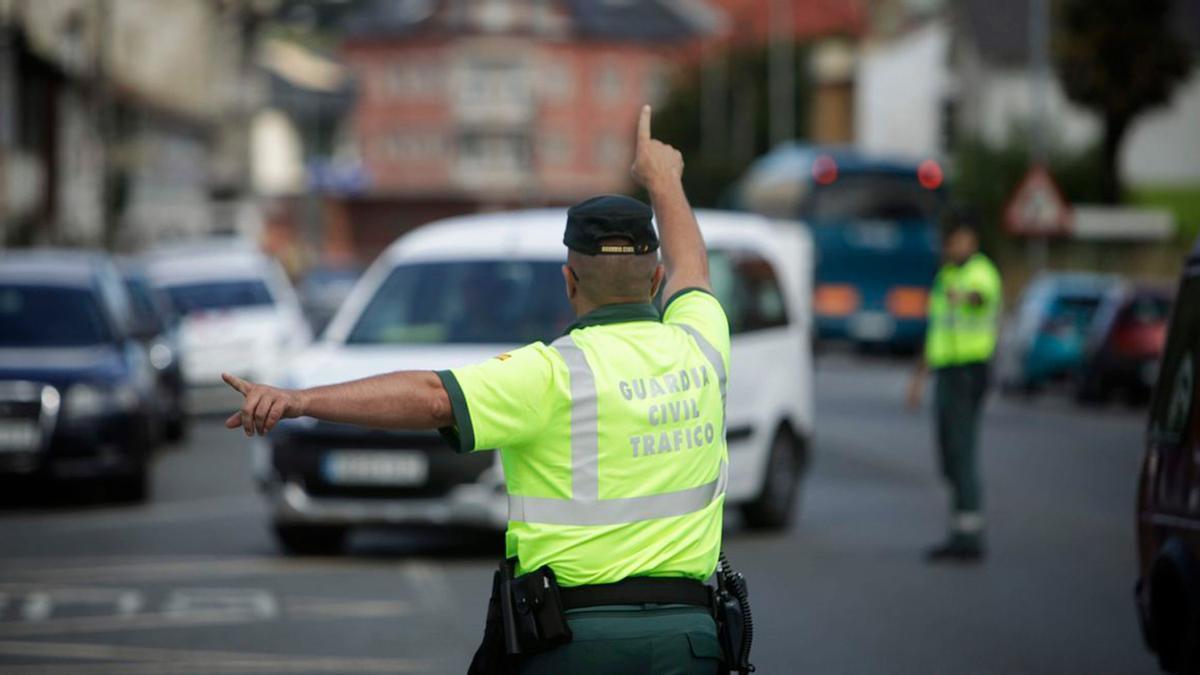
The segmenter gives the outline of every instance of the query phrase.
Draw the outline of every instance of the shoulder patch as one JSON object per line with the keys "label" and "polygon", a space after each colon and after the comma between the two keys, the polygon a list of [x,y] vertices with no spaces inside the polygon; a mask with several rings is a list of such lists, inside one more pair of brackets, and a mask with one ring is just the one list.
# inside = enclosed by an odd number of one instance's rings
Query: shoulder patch
{"label": "shoulder patch", "polygon": [[503,362],[512,358],[511,354],[506,352],[498,355],[493,358]]}

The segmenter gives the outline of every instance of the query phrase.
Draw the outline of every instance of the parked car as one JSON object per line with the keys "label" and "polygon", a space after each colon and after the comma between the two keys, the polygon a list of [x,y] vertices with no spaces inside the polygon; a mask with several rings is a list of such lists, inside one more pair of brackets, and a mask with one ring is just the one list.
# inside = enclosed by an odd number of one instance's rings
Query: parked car
{"label": "parked car", "polygon": [[140,264],[126,259],[120,266],[125,286],[129,294],[136,334],[142,337],[143,346],[156,373],[157,386],[154,399],[157,416],[156,426],[163,437],[175,442],[185,436],[188,424],[185,386],[181,367],[182,355],[178,327],[178,318],[163,292],[152,285]]}
{"label": "parked car", "polygon": [[146,498],[153,437],[155,373],[141,341],[150,336],[137,334],[128,295],[114,264],[105,256],[77,252],[47,250],[0,253],[0,477],[25,481],[67,481],[77,479],[102,479],[119,500],[139,501]]}
{"label": "parked car", "polygon": [[274,381],[288,359],[311,342],[311,331],[303,316],[292,286],[278,263],[255,248],[235,242],[218,241],[209,243],[153,252],[147,259],[147,273],[156,286],[164,290],[181,319],[179,328],[184,379],[188,386],[189,411],[202,413],[224,411],[237,405],[237,395],[221,381],[221,372],[229,372],[257,381]]}
{"label": "parked car", "polygon": [[1115,392],[1121,392],[1130,404],[1142,404],[1148,399],[1157,375],[1158,362],[1164,346],[1168,320],[1172,303],[1172,294],[1169,289],[1145,284],[1122,284],[1107,293],[1093,320],[1080,369],[1076,394],[1079,401],[1089,403],[1107,401]]}
{"label": "parked car", "polygon": [[[521,344],[557,337],[574,319],[561,282],[563,210],[538,210],[454,218],[423,227],[398,240],[369,268],[317,344],[290,368],[285,385],[310,387],[396,369],[440,369],[478,362]],[[701,211],[697,215],[709,247],[712,284],[731,319],[732,361],[728,393],[728,437],[731,466],[726,503],[740,505],[748,525],[764,528],[784,528],[792,516],[813,428],[810,335],[811,246],[802,229],[746,214]],[[438,434],[371,430],[301,418],[283,422],[254,446],[257,481],[272,504],[275,531],[284,550],[295,552],[336,551],[351,526],[403,523],[454,523],[503,528],[508,515],[499,453],[484,452],[461,456],[448,452]]]}
{"label": "parked car", "polygon": [[1164,671],[1194,674],[1200,666],[1200,500],[1195,499],[1200,490],[1200,389],[1197,378],[1197,366],[1200,362],[1200,242],[1185,265],[1151,404],[1137,497],[1138,578],[1135,595],[1138,615],[1147,646],[1155,652]]}
{"label": "parked car", "polygon": [[938,222],[945,200],[941,169],[933,160],[917,161],[877,156],[849,148],[783,144],[755,162],[740,182],[738,201],[743,208],[769,216],[801,220],[809,226],[816,251],[814,303],[817,337],[826,340],[848,340],[862,346],[881,346],[908,354],[922,348],[926,328],[928,294],[939,265],[940,245]]}
{"label": "parked car", "polygon": [[352,265],[335,266],[323,265],[309,269],[297,286],[297,290],[304,313],[315,335],[319,335],[325,328],[362,274],[362,268]]}
{"label": "parked car", "polygon": [[999,363],[1001,383],[1006,390],[1032,393],[1052,382],[1073,378],[1079,371],[1089,328],[1105,294],[1118,283],[1117,277],[1089,273],[1069,272],[1043,274],[1032,282],[1021,296],[1015,318],[1004,337]]}

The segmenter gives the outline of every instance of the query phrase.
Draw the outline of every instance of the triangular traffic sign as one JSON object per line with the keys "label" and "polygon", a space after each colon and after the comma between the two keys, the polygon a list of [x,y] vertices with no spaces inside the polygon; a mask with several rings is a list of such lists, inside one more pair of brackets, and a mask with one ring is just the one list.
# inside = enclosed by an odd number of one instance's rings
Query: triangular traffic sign
{"label": "triangular traffic sign", "polygon": [[1047,169],[1041,165],[1032,165],[1006,204],[1003,214],[1005,228],[1011,235],[1033,237],[1062,236],[1070,233],[1072,211],[1062,192]]}

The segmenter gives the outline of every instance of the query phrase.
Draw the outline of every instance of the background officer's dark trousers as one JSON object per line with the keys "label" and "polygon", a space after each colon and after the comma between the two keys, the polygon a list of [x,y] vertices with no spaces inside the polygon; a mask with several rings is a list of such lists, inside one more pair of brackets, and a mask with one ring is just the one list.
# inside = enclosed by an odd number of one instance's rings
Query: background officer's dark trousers
{"label": "background officer's dark trousers", "polygon": [[981,539],[984,525],[982,510],[982,488],[978,473],[977,450],[982,406],[988,382],[988,364],[982,362],[941,368],[935,371],[936,432],[941,470],[950,490],[952,515],[951,536],[974,543]]}

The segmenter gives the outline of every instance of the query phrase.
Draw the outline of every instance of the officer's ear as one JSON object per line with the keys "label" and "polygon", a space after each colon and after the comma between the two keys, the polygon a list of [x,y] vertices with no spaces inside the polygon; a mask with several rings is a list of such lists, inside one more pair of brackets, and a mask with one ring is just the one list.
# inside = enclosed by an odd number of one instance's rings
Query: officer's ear
{"label": "officer's ear", "polygon": [[564,280],[566,293],[569,300],[574,300],[578,291],[578,279],[570,265],[564,264],[561,269]]}
{"label": "officer's ear", "polygon": [[652,283],[650,297],[652,299],[656,298],[665,278],[665,267],[661,264],[656,265],[654,274],[652,278]]}

